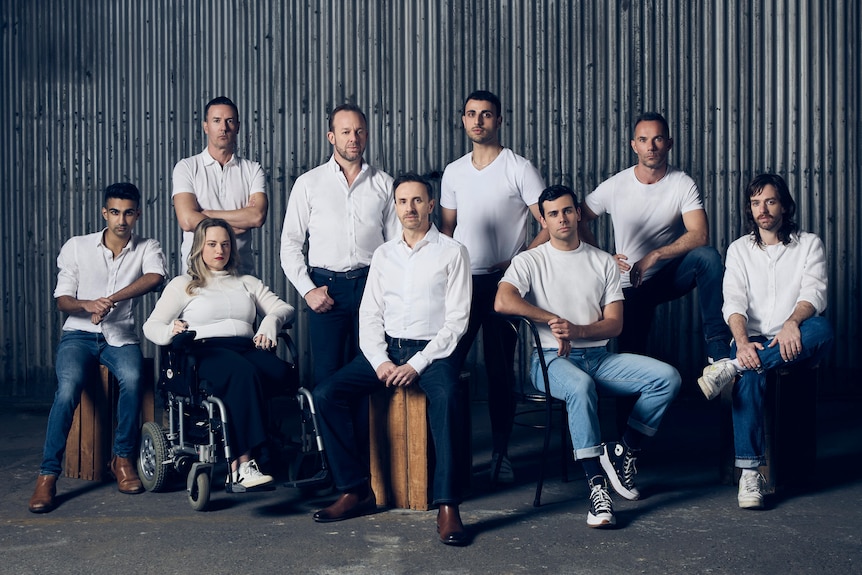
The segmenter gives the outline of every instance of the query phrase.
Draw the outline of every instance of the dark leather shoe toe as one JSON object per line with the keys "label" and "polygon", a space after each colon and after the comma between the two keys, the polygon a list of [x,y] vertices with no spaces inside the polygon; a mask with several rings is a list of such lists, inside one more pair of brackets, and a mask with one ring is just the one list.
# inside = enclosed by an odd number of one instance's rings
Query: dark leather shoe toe
{"label": "dark leather shoe toe", "polygon": [[115,455],[111,462],[110,468],[112,475],[116,478],[119,492],[126,494],[135,494],[142,493],[144,489],[143,485],[139,478],[133,461],[129,458],[121,457]]}
{"label": "dark leather shoe toe", "polygon": [[317,511],[313,516],[314,521],[322,523],[334,522],[371,514],[375,513],[377,509],[376,502],[376,498],[373,492],[369,489],[368,494],[364,499],[360,499],[358,495],[354,493],[345,493],[340,496],[338,500],[327,508]]}
{"label": "dark leather shoe toe", "polygon": [[437,526],[437,530],[441,542],[447,545],[458,546],[463,546],[469,544],[469,539],[466,531],[463,526],[460,516],[458,506],[452,505],[441,505],[438,511]]}
{"label": "dark leather shoe toe", "polygon": [[28,507],[30,512],[37,513],[47,513],[51,511],[55,508],[56,485],[57,475],[39,475],[34,492],[29,501]]}

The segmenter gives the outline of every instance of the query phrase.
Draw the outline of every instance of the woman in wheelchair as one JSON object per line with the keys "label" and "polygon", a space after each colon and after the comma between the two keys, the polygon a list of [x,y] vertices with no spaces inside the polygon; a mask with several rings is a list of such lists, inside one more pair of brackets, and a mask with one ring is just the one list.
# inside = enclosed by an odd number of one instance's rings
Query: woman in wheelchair
{"label": "woman in wheelchair", "polygon": [[[261,472],[251,455],[267,438],[261,410],[265,390],[276,388],[288,379],[289,365],[272,353],[277,344],[277,335],[282,325],[293,318],[294,308],[279,298],[255,276],[239,275],[235,233],[225,220],[208,218],[201,221],[195,229],[187,274],[174,278],[167,286],[143,328],[145,336],[156,345],[167,345],[177,334],[187,331],[195,332],[193,351],[196,357],[199,379],[204,382],[208,393],[221,399],[229,412],[228,429],[232,453],[242,454],[230,463],[234,483],[249,489],[271,485],[274,478]],[[259,313],[263,317],[256,332],[253,325]]]}

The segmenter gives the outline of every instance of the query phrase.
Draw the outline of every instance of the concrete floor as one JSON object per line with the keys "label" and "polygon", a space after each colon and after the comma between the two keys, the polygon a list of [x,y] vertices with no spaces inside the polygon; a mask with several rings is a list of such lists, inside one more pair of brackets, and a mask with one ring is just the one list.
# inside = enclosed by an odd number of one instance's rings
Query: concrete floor
{"label": "concrete floor", "polygon": [[219,574],[286,573],[373,575],[435,573],[461,574],[572,573],[783,573],[862,573],[862,422],[859,401],[821,401],[818,405],[818,472],[815,484],[806,490],[788,491],[772,498],[766,511],[744,511],[737,508],[735,487],[718,483],[718,403],[684,396],[672,406],[659,433],[638,461],[638,483],[645,498],[635,503],[615,497],[618,529],[595,531],[584,525],[588,505],[586,483],[578,466],[569,466],[573,482],[562,483],[558,457],[551,462],[541,508],[532,507],[540,433],[525,427],[516,427],[511,452],[516,474],[516,484],[491,491],[487,477],[489,455],[486,405],[474,402],[474,464],[471,492],[460,509],[474,540],[468,548],[450,548],[439,543],[434,532],[435,512],[392,510],[328,526],[312,522],[311,513],[334,499],[330,492],[307,495],[281,486],[275,491],[244,495],[214,492],[209,512],[193,512],[181,487],[166,493],[120,494],[114,485],[62,478],[59,483],[60,506],[50,514],[31,515],[26,507],[38,470],[48,406],[12,404],[0,405],[0,486],[0,573],[147,573],[160,574],[203,572]]}

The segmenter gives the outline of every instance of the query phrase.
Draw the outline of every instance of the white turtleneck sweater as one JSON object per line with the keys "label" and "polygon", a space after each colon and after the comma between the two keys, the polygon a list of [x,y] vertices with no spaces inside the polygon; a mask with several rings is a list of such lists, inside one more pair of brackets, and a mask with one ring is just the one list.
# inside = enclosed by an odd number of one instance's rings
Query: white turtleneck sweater
{"label": "white turtleneck sweater", "polygon": [[[212,273],[205,286],[190,296],[185,290],[192,278],[188,275],[177,276],[168,284],[150,316],[143,326],[144,335],[156,345],[165,345],[171,342],[174,319],[182,319],[189,324],[188,330],[196,332],[196,339],[237,336],[252,338],[261,333],[274,342],[282,325],[293,318],[294,308],[282,300],[257,278],[249,275],[238,276],[222,271]],[[264,317],[255,333],[253,325],[258,314]]]}

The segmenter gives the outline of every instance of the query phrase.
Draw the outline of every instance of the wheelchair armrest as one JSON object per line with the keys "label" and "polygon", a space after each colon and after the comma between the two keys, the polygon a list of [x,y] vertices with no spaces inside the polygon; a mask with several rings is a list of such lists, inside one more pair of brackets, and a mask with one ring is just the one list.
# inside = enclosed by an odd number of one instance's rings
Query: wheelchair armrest
{"label": "wheelchair armrest", "polygon": [[288,351],[289,357],[288,362],[295,366],[298,361],[298,352],[295,343],[288,332],[292,327],[292,322],[285,322],[279,332],[277,337],[283,341]]}
{"label": "wheelchair armrest", "polygon": [[196,331],[185,331],[174,336],[168,346],[173,351],[184,351],[190,348],[196,335]]}

